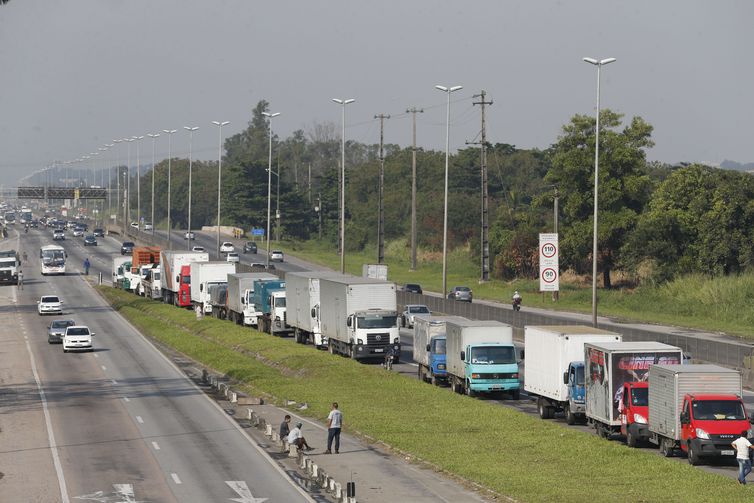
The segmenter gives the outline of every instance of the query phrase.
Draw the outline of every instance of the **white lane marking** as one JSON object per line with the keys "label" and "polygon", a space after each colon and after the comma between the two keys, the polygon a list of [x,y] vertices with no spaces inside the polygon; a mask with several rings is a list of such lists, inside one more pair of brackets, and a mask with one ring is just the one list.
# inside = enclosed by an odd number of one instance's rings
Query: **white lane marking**
{"label": "white lane marking", "polygon": [[127,397],[123,397],[123,400],[126,402],[130,402],[130,399]]}
{"label": "white lane marking", "polygon": [[112,484],[115,492],[111,494],[107,494],[103,491],[97,491],[90,494],[74,497],[74,499],[96,501],[100,503],[140,503],[135,500],[135,496],[134,489],[132,484]]}
{"label": "white lane marking", "polygon": [[28,336],[24,335],[24,339],[27,340],[28,340]]}
{"label": "white lane marking", "polygon": [[107,366],[102,365],[101,367],[103,371],[106,371],[107,370],[106,367]]}
{"label": "white lane marking", "polygon": [[225,481],[226,484],[234,491],[238,494],[239,498],[229,498],[229,500],[239,503],[262,503],[268,500],[268,498],[255,498],[252,494],[245,481]]}
{"label": "white lane marking", "polygon": [[160,448],[157,442],[153,441],[152,440],[152,445],[155,451],[156,450],[160,450]]}
{"label": "white lane marking", "polygon": [[99,355],[96,353],[94,353],[94,357],[97,358],[99,358]]}
{"label": "white lane marking", "polygon": [[139,424],[144,424],[144,419],[143,421],[142,417],[137,415],[136,418],[137,422],[141,423]]}
{"label": "white lane marking", "polygon": [[171,476],[175,484],[180,485],[178,484],[182,484],[182,482],[178,475],[175,473],[171,473]]}
{"label": "white lane marking", "polygon": [[111,382],[113,385],[117,385],[118,383],[115,379],[111,379]]}

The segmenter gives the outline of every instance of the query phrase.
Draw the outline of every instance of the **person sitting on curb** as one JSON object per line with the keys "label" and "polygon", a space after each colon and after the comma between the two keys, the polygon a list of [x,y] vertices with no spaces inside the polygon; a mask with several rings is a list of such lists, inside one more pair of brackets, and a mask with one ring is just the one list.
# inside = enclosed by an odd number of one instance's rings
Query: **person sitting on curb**
{"label": "person sitting on curb", "polygon": [[299,451],[303,450],[310,451],[314,449],[309,446],[304,437],[302,436],[301,429],[303,425],[300,421],[295,426],[290,432],[287,441],[290,447],[291,446],[295,445]]}

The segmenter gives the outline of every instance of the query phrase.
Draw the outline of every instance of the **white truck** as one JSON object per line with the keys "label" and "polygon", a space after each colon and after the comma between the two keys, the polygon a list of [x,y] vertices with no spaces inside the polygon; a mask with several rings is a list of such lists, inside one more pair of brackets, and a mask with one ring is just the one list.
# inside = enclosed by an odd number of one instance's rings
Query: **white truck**
{"label": "white truck", "polygon": [[400,357],[400,341],[395,284],[369,278],[362,278],[353,276],[320,278],[320,309],[322,336],[328,339],[328,350],[334,354],[340,354],[356,359],[382,358],[392,348],[394,354],[393,361],[397,363]]}
{"label": "white truck", "polygon": [[227,275],[236,273],[236,264],[224,261],[215,261],[211,262],[192,262],[190,265],[190,274],[191,282],[190,286],[191,296],[191,302],[195,309],[201,309],[204,314],[212,314],[212,305],[210,301],[210,293],[209,289],[210,285],[217,284],[227,283]]}
{"label": "white truck", "polygon": [[253,299],[254,287],[254,281],[261,279],[278,279],[278,277],[270,273],[237,273],[228,275],[227,308],[227,318],[237,324],[256,326],[258,318]]}
{"label": "white truck", "polygon": [[162,294],[161,283],[161,266],[158,264],[152,264],[152,267],[147,268],[146,273],[143,278],[141,288],[143,296],[153,299],[161,299]]}
{"label": "white truck", "polygon": [[114,256],[112,264],[112,276],[113,286],[117,287],[124,277],[124,264],[131,262],[132,258],[129,256]]}
{"label": "white truck", "polygon": [[160,254],[160,261],[162,269],[162,292],[163,302],[183,307],[187,307],[191,305],[190,281],[190,264],[196,262],[209,262],[209,254],[206,252],[182,251],[164,250]]}
{"label": "white truck", "polygon": [[329,271],[303,271],[301,272],[290,272],[286,274],[286,286],[287,320],[289,325],[293,327],[295,341],[302,344],[311,343],[317,348],[323,348],[327,346],[327,338],[322,336],[320,309],[320,278],[348,277],[337,272]]}
{"label": "white truck", "polygon": [[463,392],[470,396],[480,393],[508,393],[515,401],[519,398],[520,386],[518,362],[511,326],[497,321],[466,320],[460,321],[446,321],[446,338],[447,344],[446,361],[449,384],[454,392]]}
{"label": "white truck", "polygon": [[572,326],[525,326],[525,340],[524,344],[525,360],[525,369],[524,390],[532,397],[537,398],[538,413],[542,419],[552,418],[556,412],[564,412],[567,424],[572,424],[585,418],[584,382],[584,343],[622,342],[622,336],[616,333],[591,327],[574,325]]}
{"label": "white truck", "polygon": [[414,319],[413,352],[413,358],[418,366],[418,376],[420,380],[436,385],[447,380],[446,355],[446,325],[447,321],[464,323],[466,318],[455,316],[416,315]]}
{"label": "white truck", "polygon": [[382,280],[383,281],[387,281],[388,275],[388,268],[387,264],[362,264],[362,276],[364,277]]}

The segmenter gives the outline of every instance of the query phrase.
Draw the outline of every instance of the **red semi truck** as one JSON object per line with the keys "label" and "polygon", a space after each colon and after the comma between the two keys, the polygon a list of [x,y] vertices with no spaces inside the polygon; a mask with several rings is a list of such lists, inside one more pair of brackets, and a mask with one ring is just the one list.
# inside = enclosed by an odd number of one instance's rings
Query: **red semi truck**
{"label": "red semi truck", "polygon": [[190,284],[190,264],[193,262],[205,262],[209,261],[209,256],[207,252],[182,251],[162,250],[160,258],[160,262],[162,266],[162,273],[161,277],[162,285],[162,294],[163,302],[172,304],[182,307],[192,307]]}

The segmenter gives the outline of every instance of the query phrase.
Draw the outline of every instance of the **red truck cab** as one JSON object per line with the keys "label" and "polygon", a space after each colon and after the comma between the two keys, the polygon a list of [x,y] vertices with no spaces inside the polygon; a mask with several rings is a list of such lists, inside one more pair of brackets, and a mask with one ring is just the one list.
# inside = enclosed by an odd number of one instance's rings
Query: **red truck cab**
{"label": "red truck cab", "polygon": [[177,305],[181,307],[192,307],[190,284],[190,264],[185,265],[181,266],[178,287]]}
{"label": "red truck cab", "polygon": [[648,440],[650,435],[647,419],[649,415],[648,406],[648,382],[626,382],[623,386],[621,401],[619,405],[620,431],[625,438],[626,442],[629,447],[636,447],[639,442],[644,442]]}
{"label": "red truck cab", "polygon": [[680,444],[681,450],[687,453],[689,464],[698,465],[703,457],[735,457],[735,450],[730,444],[744,432],[748,432],[747,437],[752,437],[751,425],[744,404],[739,396],[726,394],[687,394],[684,398],[680,419],[681,427],[681,439]]}

